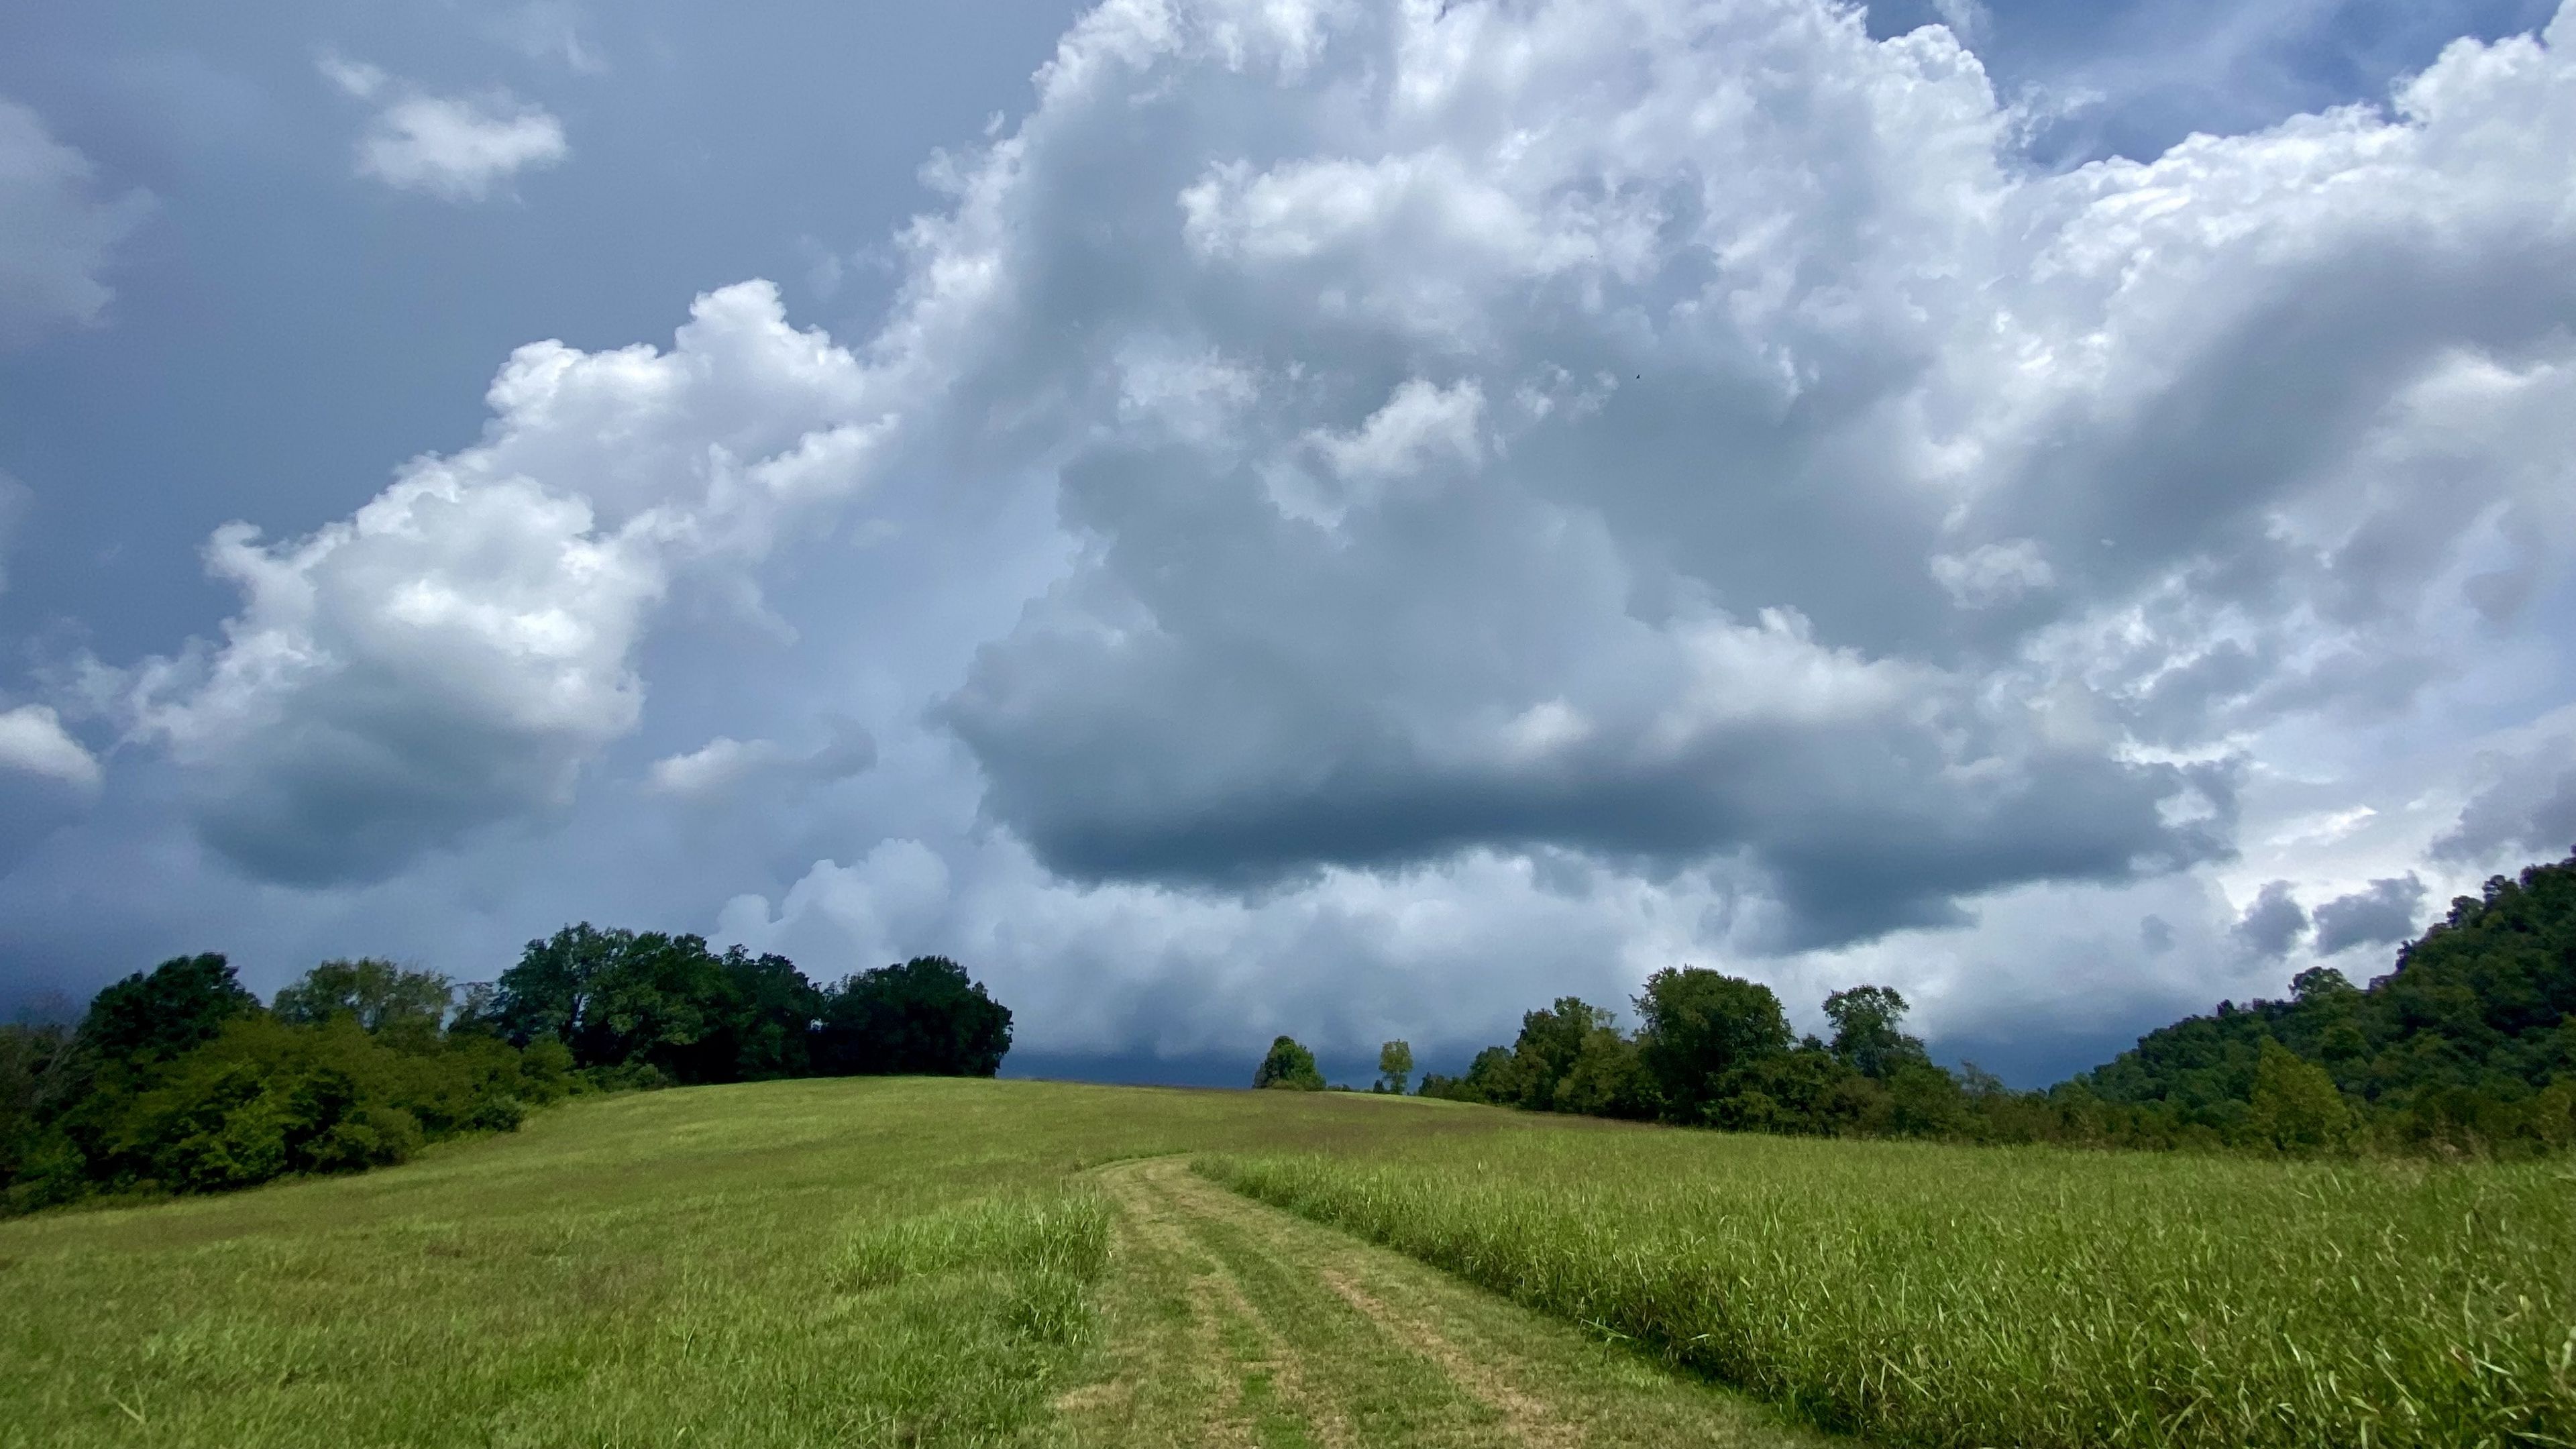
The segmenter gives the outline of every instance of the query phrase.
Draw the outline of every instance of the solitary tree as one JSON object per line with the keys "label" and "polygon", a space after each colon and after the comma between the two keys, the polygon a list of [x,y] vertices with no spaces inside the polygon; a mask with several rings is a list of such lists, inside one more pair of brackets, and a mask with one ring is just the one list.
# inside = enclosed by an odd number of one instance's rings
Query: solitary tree
{"label": "solitary tree", "polygon": [[1402,1095],[1408,1091],[1414,1065],[1413,1056],[1408,1042],[1401,1040],[1387,1041],[1382,1045],[1378,1063],[1379,1075],[1378,1091]]}
{"label": "solitary tree", "polygon": [[1290,1037],[1282,1035],[1275,1039],[1254,1077],[1253,1087],[1321,1091],[1325,1084],[1312,1053]]}

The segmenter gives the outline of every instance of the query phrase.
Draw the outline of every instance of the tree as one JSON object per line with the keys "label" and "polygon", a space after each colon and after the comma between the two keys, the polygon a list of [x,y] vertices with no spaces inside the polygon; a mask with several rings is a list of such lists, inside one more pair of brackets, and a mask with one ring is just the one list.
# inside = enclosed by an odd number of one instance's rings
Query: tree
{"label": "tree", "polygon": [[1510,1050],[1499,1046],[1481,1049],[1472,1060],[1467,1072],[1456,1078],[1434,1073],[1424,1075],[1418,1095],[1456,1101],[1499,1104],[1513,1100],[1509,1083],[1512,1074]]}
{"label": "tree", "polygon": [[1413,1057],[1408,1041],[1395,1040],[1382,1043],[1378,1064],[1379,1078],[1375,1090],[1400,1095],[1408,1092],[1414,1065]]}
{"label": "tree", "polygon": [[1704,1108],[1704,1119],[1711,1125],[1735,1131],[1759,1131],[1795,1135],[1832,1133],[1860,1126],[1869,1117],[1871,1104],[1865,1093],[1852,1090],[1867,1083],[1854,1068],[1811,1041],[1795,1050],[1758,1056],[1727,1072],[1721,1082],[1722,1092]]}
{"label": "tree", "polygon": [[1588,1034],[1571,1065],[1555,1084],[1552,1106],[1557,1111],[1617,1118],[1642,1119],[1654,1117],[1658,1106],[1653,1084],[1639,1060],[1635,1044],[1612,1027],[1602,1024]]}
{"label": "tree", "polygon": [[633,941],[633,932],[595,929],[588,921],[561,929],[548,939],[528,941],[517,964],[504,971],[489,993],[468,993],[472,1020],[523,1048],[541,1039],[555,1039],[574,1049],[577,1065],[588,1066],[579,1044],[593,1032],[595,991],[619,954]]}
{"label": "tree", "polygon": [[786,957],[768,953],[754,957],[737,945],[721,959],[727,992],[718,1024],[697,1046],[696,1053],[705,1080],[763,1080],[811,1075],[811,1037],[824,1012],[825,997]]}
{"label": "tree", "polygon": [[1922,1041],[1901,1031],[1901,1023],[1909,1007],[1902,995],[1892,988],[1864,985],[1828,995],[1823,1010],[1835,1028],[1830,1048],[1835,1059],[1874,1080],[1886,1080],[1901,1065],[1928,1060]]}
{"label": "tree", "polygon": [[1513,1098],[1515,1104],[1533,1110],[1556,1110],[1557,1084],[1572,1070],[1593,1032],[1608,1028],[1612,1014],[1569,995],[1558,999],[1550,1009],[1526,1013],[1513,1049]]}
{"label": "tree", "polygon": [[523,1048],[550,1037],[567,1045],[580,1069],[623,1068],[684,1081],[733,1081],[730,1059],[715,1061],[697,1045],[730,1021],[735,993],[724,962],[697,936],[596,928],[585,922],[527,944],[518,963],[503,973],[490,994],[469,994],[469,1027],[491,1030]]}
{"label": "tree", "polygon": [[2276,1041],[2263,1042],[2246,1127],[2255,1140],[2285,1152],[2313,1152],[2339,1144],[2350,1126],[2350,1112],[2330,1075],[2323,1068],[2302,1059]]}
{"label": "tree", "polygon": [[1276,1038],[1255,1074],[1253,1084],[1256,1089],[1322,1090],[1325,1085],[1313,1054],[1289,1036],[1281,1035]]}
{"label": "tree", "polygon": [[816,1067],[827,1074],[895,1074],[993,1076],[1011,1046],[1012,1014],[948,957],[928,956],[853,975],[825,994],[813,1044]]}
{"label": "tree", "polygon": [[292,1024],[318,1024],[342,1013],[350,1016],[366,1031],[436,1032],[454,999],[454,988],[446,977],[433,973],[406,970],[391,962],[375,958],[325,961],[275,994],[270,1010],[279,1020]]}
{"label": "tree", "polygon": [[[76,1040],[71,1029],[58,1023],[23,1022],[0,1027],[0,1188],[12,1188],[38,1173],[39,1165],[72,1150],[67,1140],[48,1130],[49,1120],[64,1102]],[[62,1200],[67,1194],[50,1185],[10,1196],[26,1198],[26,1207]],[[69,1165],[75,1183],[80,1169],[76,1160]]]}
{"label": "tree", "polygon": [[1767,986],[1705,969],[1687,966],[1655,972],[1635,1002],[1642,1024],[1637,1043],[1641,1063],[1659,1091],[1665,1118],[1690,1124],[1705,1120],[1705,1109],[1724,1093],[1723,1079],[1729,1071],[1787,1051],[1793,1038],[1777,997]]}
{"label": "tree", "polygon": [[222,954],[208,953],[166,960],[149,973],[137,973],[105,988],[93,999],[77,1031],[82,1048],[99,1062],[164,1063],[217,1037],[230,1019],[260,1012],[258,998],[240,985],[236,973]]}

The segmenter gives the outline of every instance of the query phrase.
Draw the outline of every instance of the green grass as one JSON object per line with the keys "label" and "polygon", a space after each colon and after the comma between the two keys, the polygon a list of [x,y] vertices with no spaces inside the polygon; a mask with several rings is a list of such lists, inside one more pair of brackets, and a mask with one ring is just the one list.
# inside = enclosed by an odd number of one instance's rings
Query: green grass
{"label": "green grass", "polygon": [[518,1134],[444,1147],[405,1167],[214,1197],[0,1222],[0,1447],[38,1449],[90,1446],[766,1446],[1033,1442],[1055,1431],[1047,1400],[1084,1361],[1109,1218],[1085,1170],[1124,1157],[1212,1148],[1304,1147],[1483,1128],[1489,1114],[1382,1102],[976,1081],[846,1080],[695,1089],[586,1100],[538,1115]]}
{"label": "green grass", "polygon": [[1256,1198],[1358,1234],[1787,1406],[1816,1424],[1902,1445],[2369,1446],[2568,1445],[2576,1440],[2576,1181],[2567,1166],[2304,1165],[2206,1158],[1764,1138],[1564,1124],[1492,1137],[1201,1161],[1202,1172]]}
{"label": "green grass", "polygon": [[[237,1194],[0,1221],[0,1449],[102,1446],[737,1446],[1363,1444],[1817,1445],[1819,1437],[1652,1365],[1662,1355],[1821,1424],[1892,1444],[2401,1446],[2576,1443],[2576,1180],[2567,1167],[2346,1166],[1717,1136],[1343,1094],[1177,1092],[1017,1082],[838,1080],[681,1090],[581,1101],[537,1115],[521,1133],[441,1147],[409,1166]],[[1313,1222],[1193,1179],[1176,1156]]]}

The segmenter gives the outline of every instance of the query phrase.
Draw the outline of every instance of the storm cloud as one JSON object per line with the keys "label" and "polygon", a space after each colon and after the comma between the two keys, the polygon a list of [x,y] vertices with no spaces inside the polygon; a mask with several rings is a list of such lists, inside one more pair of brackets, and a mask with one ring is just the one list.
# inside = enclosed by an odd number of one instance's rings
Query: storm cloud
{"label": "storm cloud", "polygon": [[[615,905],[835,970],[931,949],[974,961],[1051,1053],[1227,1052],[1291,1029],[1331,1051],[1396,1035],[1460,1045],[1567,990],[1616,1004],[1656,967],[1696,960],[1772,980],[1797,1009],[1857,979],[1899,985],[1937,1038],[2007,1044],[2037,1023],[2094,1044],[2161,1012],[2271,991],[2309,959],[2404,938],[2424,897],[2561,839],[2576,429],[2576,8],[2535,34],[2460,40],[2381,96],[2062,165],[2033,148],[2040,120],[1951,26],[1873,34],[1865,12],[1815,0],[1325,4],[1111,0],[1073,23],[1020,108],[925,165],[930,204],[882,246],[884,309],[851,323],[768,281],[709,282],[667,344],[532,341],[500,367],[482,433],[412,459],[347,516],[283,532],[230,523],[203,550],[230,615],[192,640],[58,667],[1,703],[57,777],[93,759],[95,805],[0,886],[15,901],[142,847],[258,891],[280,953],[472,900],[484,924],[422,941],[461,958]],[[369,175],[467,201],[566,151],[548,132]],[[567,29],[530,52],[596,86],[627,82]],[[432,93],[337,61],[341,87],[380,109]],[[491,100],[476,124],[558,125],[538,101]]]}

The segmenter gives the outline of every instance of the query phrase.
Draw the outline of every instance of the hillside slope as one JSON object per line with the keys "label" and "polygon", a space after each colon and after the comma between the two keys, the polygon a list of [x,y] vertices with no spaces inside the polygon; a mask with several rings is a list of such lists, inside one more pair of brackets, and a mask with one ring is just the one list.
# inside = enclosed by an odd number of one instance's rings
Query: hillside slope
{"label": "hillside slope", "polygon": [[584,1100],[533,1118],[521,1133],[436,1150],[411,1166],[137,1208],[59,1213],[0,1224],[0,1449],[100,1446],[471,1446],[971,1444],[1809,1443],[1729,1396],[1600,1349],[1577,1331],[1174,1172],[1180,1152],[1315,1149],[1521,1132],[1525,1118],[1446,1104],[1334,1094],[1197,1092],[1005,1081],[877,1078],[714,1087]]}

